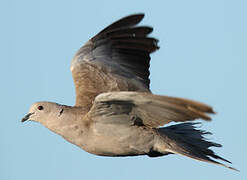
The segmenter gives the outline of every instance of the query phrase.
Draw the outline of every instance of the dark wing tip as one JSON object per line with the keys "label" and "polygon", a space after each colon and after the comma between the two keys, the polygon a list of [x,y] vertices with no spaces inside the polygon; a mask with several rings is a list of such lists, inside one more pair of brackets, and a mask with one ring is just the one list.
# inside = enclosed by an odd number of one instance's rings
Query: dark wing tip
{"label": "dark wing tip", "polygon": [[115,29],[119,29],[120,28],[133,26],[138,24],[144,17],[144,13],[139,13],[137,14],[133,14],[122,18],[113,23],[105,28],[101,31],[94,37],[93,36],[92,40],[96,40],[98,36],[99,37],[100,37],[102,33],[103,34],[109,31],[111,31]]}
{"label": "dark wing tip", "polygon": [[141,22],[145,15],[142,13],[137,13],[139,14],[134,14],[127,16],[124,17],[115,22],[106,28],[110,27],[119,28],[123,26],[132,26],[137,24]]}
{"label": "dark wing tip", "polygon": [[124,21],[128,19],[129,21],[131,19],[133,22],[136,21],[136,25],[138,23],[144,18],[145,14],[143,13],[134,13],[136,14],[131,14],[122,18],[117,21],[117,22],[122,21]]}
{"label": "dark wing tip", "polygon": [[145,14],[143,13],[139,13],[135,14],[132,14],[121,19],[132,19],[134,21],[135,19],[136,23],[136,24],[140,22],[142,22],[140,21],[144,18]]}

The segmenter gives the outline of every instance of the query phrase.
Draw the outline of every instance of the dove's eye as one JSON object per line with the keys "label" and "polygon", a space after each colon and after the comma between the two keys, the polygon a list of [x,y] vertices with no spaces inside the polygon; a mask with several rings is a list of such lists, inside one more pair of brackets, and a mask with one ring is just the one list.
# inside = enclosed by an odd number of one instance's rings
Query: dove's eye
{"label": "dove's eye", "polygon": [[39,110],[43,110],[44,109],[43,106],[38,106],[37,109]]}

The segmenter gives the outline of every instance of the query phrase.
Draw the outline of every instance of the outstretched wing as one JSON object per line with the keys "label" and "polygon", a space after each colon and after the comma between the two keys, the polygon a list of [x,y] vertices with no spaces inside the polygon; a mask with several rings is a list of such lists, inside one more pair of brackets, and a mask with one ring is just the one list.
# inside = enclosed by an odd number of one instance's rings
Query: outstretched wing
{"label": "outstretched wing", "polygon": [[88,113],[86,117],[93,121],[104,123],[138,125],[143,125],[151,127],[158,127],[168,123],[172,121],[177,122],[181,122],[194,120],[200,118],[206,120],[212,120],[206,113],[214,113],[213,109],[209,106],[195,101],[179,98],[164,96],[154,95],[150,93],[138,92],[125,92],[115,92],[103,93],[97,96],[91,109]]}
{"label": "outstretched wing", "polygon": [[95,97],[102,92],[117,91],[143,91],[149,92],[149,69],[150,53],[151,53],[158,49],[157,40],[146,36],[153,31],[152,27],[145,26],[136,26],[143,18],[145,14],[136,14],[121,19],[118,21],[112,24],[100,32],[94,37],[89,40],[85,45],[78,50],[72,61],[71,68],[76,90],[76,106],[87,106],[90,108]]}

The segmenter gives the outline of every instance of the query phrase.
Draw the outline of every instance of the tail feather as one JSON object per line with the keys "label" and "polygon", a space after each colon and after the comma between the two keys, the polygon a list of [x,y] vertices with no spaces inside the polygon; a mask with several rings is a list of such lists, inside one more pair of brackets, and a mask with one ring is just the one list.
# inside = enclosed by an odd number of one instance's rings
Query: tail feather
{"label": "tail feather", "polygon": [[218,159],[228,163],[232,163],[230,161],[223,158],[217,155],[210,149],[208,148],[213,147],[222,147],[222,145],[220,144],[208,141],[204,138],[204,135],[210,134],[212,133],[196,129],[198,127],[194,126],[201,123],[183,123],[175,125],[174,125],[158,129],[159,134],[163,137],[169,142],[166,151],[173,153],[182,155],[198,160],[215,164],[223,166],[233,170],[239,171],[238,170],[234,168],[219,162],[213,159]]}

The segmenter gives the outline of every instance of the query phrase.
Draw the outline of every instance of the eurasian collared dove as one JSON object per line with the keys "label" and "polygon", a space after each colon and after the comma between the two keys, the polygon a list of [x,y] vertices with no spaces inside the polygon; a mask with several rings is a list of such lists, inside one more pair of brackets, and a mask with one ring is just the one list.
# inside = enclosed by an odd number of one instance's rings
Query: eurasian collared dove
{"label": "eurasian collared dove", "polygon": [[[68,106],[50,102],[38,102],[33,104],[30,109],[28,114],[22,119],[22,123],[27,120],[37,121],[52,131],[60,135],[68,141],[76,145],[90,153],[103,156],[128,156],[147,155],[151,157],[163,156],[169,154],[178,154],[202,161],[218,164],[233,169],[235,169],[212,159],[212,158],[221,160],[230,163],[229,161],[215,154],[209,147],[221,147],[221,145],[213,142],[206,141],[202,135],[209,134],[209,132],[198,130],[194,123],[184,121],[191,121],[197,119],[212,120],[207,114],[214,113],[213,109],[209,106],[198,102],[186,99],[165,96],[161,96],[152,94],[149,88],[149,72],[150,54],[159,48],[157,45],[158,40],[147,36],[152,32],[153,28],[146,26],[136,26],[143,18],[145,14],[135,14],[121,19],[107,27],[92,38],[82,47],[78,51],[75,55],[71,64],[71,68],[76,90],[76,102],[75,106]],[[160,127],[172,121],[175,122],[186,122],[164,127]]]}

